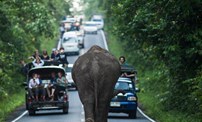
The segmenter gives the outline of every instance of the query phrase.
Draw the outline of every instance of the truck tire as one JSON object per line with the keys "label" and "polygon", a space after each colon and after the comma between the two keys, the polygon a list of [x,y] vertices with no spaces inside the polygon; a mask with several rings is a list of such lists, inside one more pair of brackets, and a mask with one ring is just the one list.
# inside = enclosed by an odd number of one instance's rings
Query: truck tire
{"label": "truck tire", "polygon": [[29,115],[31,116],[35,115],[35,110],[28,110]]}
{"label": "truck tire", "polygon": [[63,113],[66,114],[68,114],[68,107],[64,107],[63,109]]}
{"label": "truck tire", "polygon": [[130,112],[129,114],[129,118],[135,119],[136,117],[136,112]]}

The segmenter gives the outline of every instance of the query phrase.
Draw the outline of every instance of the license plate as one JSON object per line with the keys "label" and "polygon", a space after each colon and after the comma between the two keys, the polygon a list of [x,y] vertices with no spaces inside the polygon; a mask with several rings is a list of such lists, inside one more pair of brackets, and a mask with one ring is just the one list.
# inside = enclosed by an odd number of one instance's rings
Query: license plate
{"label": "license plate", "polygon": [[112,107],[120,107],[120,102],[111,102],[110,105]]}

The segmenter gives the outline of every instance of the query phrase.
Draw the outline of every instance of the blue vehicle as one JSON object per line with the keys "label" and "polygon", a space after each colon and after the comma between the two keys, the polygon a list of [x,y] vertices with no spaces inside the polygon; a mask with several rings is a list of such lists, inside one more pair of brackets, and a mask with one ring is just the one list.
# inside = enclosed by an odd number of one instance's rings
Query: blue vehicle
{"label": "blue vehicle", "polygon": [[117,82],[115,86],[115,94],[116,94],[112,99],[110,103],[110,107],[109,112],[118,113],[126,113],[128,114],[130,118],[136,118],[136,114],[138,103],[138,99],[136,94],[135,85],[132,79],[128,78],[120,77]]}

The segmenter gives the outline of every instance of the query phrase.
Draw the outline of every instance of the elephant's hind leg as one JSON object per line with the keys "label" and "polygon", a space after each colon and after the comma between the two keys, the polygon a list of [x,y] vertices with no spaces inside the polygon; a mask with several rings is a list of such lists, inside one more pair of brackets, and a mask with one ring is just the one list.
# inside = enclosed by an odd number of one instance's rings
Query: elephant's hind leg
{"label": "elephant's hind leg", "polygon": [[92,101],[93,102],[87,101],[85,103],[84,101],[84,106],[85,116],[86,122],[94,122],[94,102]]}
{"label": "elephant's hind leg", "polygon": [[85,122],[94,122],[94,120],[90,118],[87,118]]}

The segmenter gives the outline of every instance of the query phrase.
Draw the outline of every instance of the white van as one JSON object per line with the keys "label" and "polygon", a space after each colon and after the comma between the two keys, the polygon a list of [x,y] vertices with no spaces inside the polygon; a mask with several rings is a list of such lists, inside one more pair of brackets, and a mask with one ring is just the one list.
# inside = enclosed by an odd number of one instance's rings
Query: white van
{"label": "white van", "polygon": [[93,15],[92,19],[91,17],[91,21],[92,21],[97,24],[98,29],[103,29],[104,27],[104,21],[102,16],[100,15]]}
{"label": "white van", "polygon": [[76,32],[72,31],[68,32],[65,32],[62,39],[61,45],[64,49],[65,53],[70,54],[74,54],[79,55],[79,51],[80,51],[79,47],[79,43]]}

